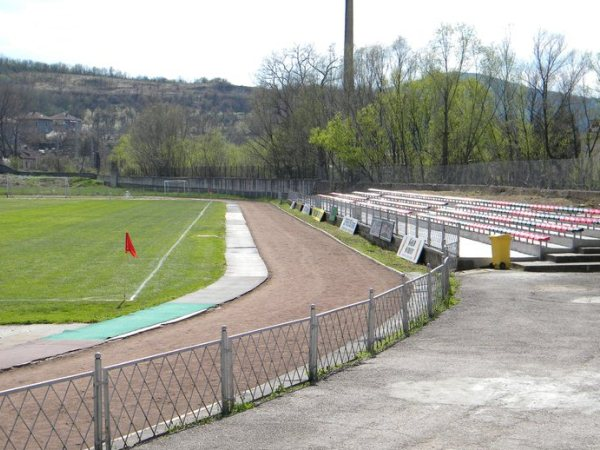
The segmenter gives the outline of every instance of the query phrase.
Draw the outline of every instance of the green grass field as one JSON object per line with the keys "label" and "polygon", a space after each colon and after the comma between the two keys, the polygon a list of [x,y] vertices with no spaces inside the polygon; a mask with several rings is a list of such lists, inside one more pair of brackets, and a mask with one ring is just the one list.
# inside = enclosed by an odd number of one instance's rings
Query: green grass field
{"label": "green grass field", "polygon": [[[206,286],[223,275],[225,268],[225,207],[224,203],[188,200],[18,199],[0,199],[0,324],[95,322],[125,314],[173,299]],[[207,205],[206,211],[165,261],[161,268],[133,301],[121,302],[131,296],[154,269],[162,258]],[[130,234],[139,258],[134,258],[124,252],[124,237],[127,230]]]}

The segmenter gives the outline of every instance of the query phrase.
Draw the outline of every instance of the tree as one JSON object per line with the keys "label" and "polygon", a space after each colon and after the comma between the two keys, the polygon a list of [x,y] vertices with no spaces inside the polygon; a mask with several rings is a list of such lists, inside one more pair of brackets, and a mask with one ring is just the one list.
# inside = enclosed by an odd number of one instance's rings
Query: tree
{"label": "tree", "polygon": [[528,75],[528,83],[533,92],[531,104],[531,121],[537,134],[540,138],[546,158],[561,158],[578,155],[580,146],[577,128],[577,121],[572,106],[573,94],[574,90],[585,74],[587,67],[586,58],[581,58],[576,52],[567,50],[564,36],[540,31],[534,41],[533,55],[535,56]]}
{"label": "tree", "polygon": [[148,175],[172,177],[179,176],[186,164],[186,153],[184,149],[183,142],[187,135],[187,117],[185,111],[182,107],[165,104],[158,104],[143,111],[136,119],[131,130],[131,148],[133,159],[139,168],[142,175]]}
{"label": "tree", "polygon": [[339,61],[332,49],[325,55],[318,55],[311,46],[295,48],[274,54],[264,62],[257,76],[259,83],[253,98],[253,108],[248,121],[250,132],[253,136],[250,147],[254,155],[273,170],[278,176],[291,176],[316,170],[323,176],[327,176],[329,156],[309,142],[310,130],[318,126],[324,126],[335,113],[337,90],[339,83]]}
{"label": "tree", "polygon": [[18,118],[21,114],[25,113],[25,109],[29,98],[26,89],[17,85],[12,83],[10,79],[0,76],[0,158],[7,158],[18,154],[19,135]]}
{"label": "tree", "polygon": [[[592,81],[594,88],[584,84],[581,91],[582,97],[582,104],[584,117],[585,131],[584,135],[585,153],[588,157],[591,157],[595,149],[600,147],[600,100],[598,100],[600,97],[600,52],[594,58],[590,58],[590,67],[595,80]],[[594,93],[596,98],[594,102],[590,101],[590,97],[594,98]]]}
{"label": "tree", "polygon": [[[457,26],[443,25],[437,30],[436,35],[431,43],[431,50],[424,60],[424,71],[432,80],[435,94],[437,98],[440,124],[437,128],[439,134],[440,154],[439,162],[445,169],[450,161],[451,112],[455,102],[460,80],[470,68],[474,57],[478,49],[479,43],[472,28],[462,24]],[[447,172],[444,168],[443,178],[447,180]]]}

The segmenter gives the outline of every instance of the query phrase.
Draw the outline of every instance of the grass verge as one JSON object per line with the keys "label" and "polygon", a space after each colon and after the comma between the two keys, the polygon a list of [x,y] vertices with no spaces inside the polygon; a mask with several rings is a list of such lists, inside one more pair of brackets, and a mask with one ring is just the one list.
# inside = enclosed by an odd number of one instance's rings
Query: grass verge
{"label": "grass verge", "polygon": [[404,273],[416,272],[419,273],[425,273],[427,269],[424,266],[415,264],[398,257],[395,252],[384,249],[374,244],[357,234],[352,235],[339,229],[338,227],[328,222],[318,222],[311,216],[302,213],[296,209],[291,209],[287,203],[280,204],[278,200],[270,202],[275,205],[287,213],[313,226],[326,232],[348,246],[351,247],[359,252],[372,258],[387,266]]}

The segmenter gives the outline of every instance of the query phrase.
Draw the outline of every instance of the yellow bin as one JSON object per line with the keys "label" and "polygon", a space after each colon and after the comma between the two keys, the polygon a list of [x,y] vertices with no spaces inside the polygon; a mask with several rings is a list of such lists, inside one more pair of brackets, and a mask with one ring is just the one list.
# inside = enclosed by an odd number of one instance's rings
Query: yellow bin
{"label": "yellow bin", "polygon": [[492,249],[492,266],[497,269],[509,269],[511,264],[510,259],[510,254],[511,240],[512,238],[510,234],[501,234],[499,235],[491,235],[490,238]]}

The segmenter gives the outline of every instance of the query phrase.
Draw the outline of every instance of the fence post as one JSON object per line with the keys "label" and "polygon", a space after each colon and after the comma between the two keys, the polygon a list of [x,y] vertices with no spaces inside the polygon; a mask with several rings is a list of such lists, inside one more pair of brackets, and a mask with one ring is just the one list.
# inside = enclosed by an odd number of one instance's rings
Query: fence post
{"label": "fence post", "polygon": [[444,288],[443,294],[447,302],[447,307],[450,308],[450,264],[449,257],[446,255],[443,261],[444,274],[443,278],[444,282],[443,284]]}
{"label": "fence post", "polygon": [[431,218],[428,218],[427,221],[427,245],[430,246],[431,246]]}
{"label": "fence post", "polygon": [[415,235],[418,239],[419,235],[419,217],[417,214],[415,217],[415,226],[416,232],[415,230]]}
{"label": "fence post", "polygon": [[103,378],[102,382],[103,388],[103,394],[104,408],[103,412],[104,418],[104,434],[105,450],[111,450],[112,446],[112,440],[110,426],[110,409],[109,382],[108,370],[103,369]]}
{"label": "fence post", "polygon": [[457,225],[457,244],[456,255],[454,255],[458,258],[460,254],[460,241],[461,229],[461,225],[459,222]]}
{"label": "fence post", "polygon": [[369,290],[368,314],[367,319],[367,324],[368,328],[367,335],[367,351],[373,354],[374,353],[375,333],[375,315],[373,295],[374,291],[372,287]]}
{"label": "fence post", "polygon": [[233,394],[233,363],[231,346],[231,342],[227,335],[227,326],[222,326],[221,339],[221,386],[222,402],[221,411],[222,415],[226,415],[230,414],[233,408],[234,401]]}
{"label": "fence post", "polygon": [[316,308],[314,304],[311,304],[310,311],[310,318],[309,341],[309,378],[310,384],[314,385],[318,380],[318,321],[316,315]]}
{"label": "fence post", "polygon": [[102,450],[103,442],[102,429],[103,425],[102,414],[102,404],[103,400],[102,389],[102,358],[100,353],[95,353],[95,360],[93,378],[93,403],[94,425],[94,450]]}
{"label": "fence post", "polygon": [[410,331],[409,326],[410,326],[408,304],[410,295],[409,290],[408,283],[405,283],[402,288],[401,302],[402,316],[402,325],[404,336],[407,337],[410,335]]}
{"label": "fence post", "polygon": [[430,318],[434,318],[434,309],[433,286],[433,278],[431,270],[431,265],[429,262],[427,265],[427,300],[428,314]]}
{"label": "fence post", "polygon": [[445,223],[442,223],[442,238],[441,247],[442,251],[444,251],[446,247],[446,228]]}

